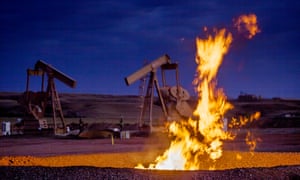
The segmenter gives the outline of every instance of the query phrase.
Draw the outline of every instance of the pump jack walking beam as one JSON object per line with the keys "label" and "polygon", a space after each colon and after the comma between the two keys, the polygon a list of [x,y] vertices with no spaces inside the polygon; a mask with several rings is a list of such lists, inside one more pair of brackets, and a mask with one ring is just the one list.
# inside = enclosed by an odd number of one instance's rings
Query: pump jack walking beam
{"label": "pump jack walking beam", "polygon": [[149,73],[156,70],[158,68],[164,64],[170,64],[171,62],[170,57],[168,55],[164,55],[153,61],[149,64],[145,66],[139,70],[135,72],[129,76],[125,78],[125,81],[127,85],[130,85],[136,81],[140,79]]}
{"label": "pump jack walking beam", "polygon": [[76,81],[72,79],[72,78],[61,72],[55,68],[41,60],[40,60],[36,62],[35,66],[35,70],[39,70],[39,69],[45,72],[49,75],[51,72],[51,77],[52,75],[54,79],[55,78],[59,80],[70,87],[73,88],[76,86]]}

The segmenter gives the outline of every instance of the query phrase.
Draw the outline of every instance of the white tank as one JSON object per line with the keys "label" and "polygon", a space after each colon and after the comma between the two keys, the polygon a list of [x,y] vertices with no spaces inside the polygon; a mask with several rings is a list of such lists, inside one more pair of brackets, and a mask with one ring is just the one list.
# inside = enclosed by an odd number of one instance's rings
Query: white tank
{"label": "white tank", "polygon": [[6,136],[7,135],[11,135],[11,123],[9,122],[4,122],[6,121],[2,122],[2,135]]}

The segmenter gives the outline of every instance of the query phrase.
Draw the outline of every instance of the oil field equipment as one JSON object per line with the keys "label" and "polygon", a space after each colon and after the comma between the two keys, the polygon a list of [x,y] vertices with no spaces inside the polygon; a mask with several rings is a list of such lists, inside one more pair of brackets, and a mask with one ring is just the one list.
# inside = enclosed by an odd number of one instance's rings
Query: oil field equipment
{"label": "oil field equipment", "polygon": [[[26,90],[23,95],[21,102],[25,109],[26,113],[24,120],[24,131],[26,131],[26,125],[28,129],[32,129],[32,126],[34,129],[53,129],[54,135],[66,133],[66,126],[58,92],[57,92],[54,79],[56,79],[60,81],[73,89],[76,85],[76,81],[56,69],[50,65],[41,60],[36,62],[34,69],[27,69],[27,77]],[[30,76],[41,76],[41,90],[38,92],[33,92],[29,90],[30,80]],[[49,126],[45,117],[46,108],[50,106],[53,122],[52,128]],[[45,75],[47,75],[47,84],[46,91],[44,90],[45,80]],[[36,128],[36,124],[38,127]]]}
{"label": "oil field equipment", "polygon": [[[154,96],[154,86],[155,88],[162,108],[164,119],[168,121],[172,120],[176,120],[179,118],[184,118],[188,117],[192,115],[192,110],[190,106],[187,101],[189,100],[190,96],[187,90],[186,90],[180,86],[179,80],[178,63],[171,63],[171,58],[167,55],[163,55],[157,59],[148,64],[147,64],[140,69],[125,78],[125,81],[128,86],[139,80],[142,82],[140,86],[143,89],[144,85],[142,85],[146,83],[148,77],[148,83],[145,95],[141,95],[142,101],[140,115],[138,121],[139,127],[148,124],[151,132],[152,126],[152,119]],[[176,74],[176,85],[171,87],[172,86],[167,85],[165,74],[165,70],[175,70]],[[157,76],[157,70],[159,67],[161,70],[162,81],[162,85],[160,88]],[[149,118],[147,123],[145,120],[145,114],[147,110],[149,113]],[[173,116],[175,111],[178,116]],[[142,94],[143,90],[139,90]]]}

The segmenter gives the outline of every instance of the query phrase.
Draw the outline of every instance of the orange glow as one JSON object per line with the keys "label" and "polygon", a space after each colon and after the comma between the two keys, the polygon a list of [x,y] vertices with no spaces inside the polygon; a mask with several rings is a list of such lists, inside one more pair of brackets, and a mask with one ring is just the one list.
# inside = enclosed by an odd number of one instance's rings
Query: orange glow
{"label": "orange glow", "polygon": [[[230,103],[226,102],[226,97],[221,89],[217,89],[215,79],[218,69],[222,62],[223,57],[227,52],[232,41],[232,37],[231,33],[227,33],[225,29],[221,29],[220,31],[215,31],[215,36],[210,36],[206,39],[197,38],[196,41],[197,50],[196,54],[197,72],[198,76],[194,81],[198,94],[199,98],[197,106],[193,114],[194,117],[184,120],[170,123],[169,132],[174,139],[171,143],[169,149],[165,151],[163,155],[157,157],[154,164],[149,165],[149,169],[166,169],[189,170],[195,170],[202,166],[202,159],[210,163],[209,169],[214,169],[214,162],[222,156],[222,150],[223,140],[234,138],[228,133],[223,130],[223,124],[222,119],[227,111],[233,107]],[[144,168],[140,164],[137,168]]]}
{"label": "orange glow", "polygon": [[235,20],[234,25],[237,29],[239,33],[246,33],[246,37],[249,39],[250,39],[258,33],[260,32],[260,28],[259,30],[257,23],[257,18],[255,14],[250,14],[248,15],[243,15],[239,16],[237,20]]}
{"label": "orange glow", "polygon": [[[149,161],[154,158],[159,152],[155,152],[153,155],[146,152],[123,152],[119,153],[108,153],[86,154],[63,155],[42,157],[36,156],[1,156],[0,161],[0,169],[4,166],[33,166],[56,167],[84,166],[97,167],[101,167],[105,168],[109,167],[118,168],[131,168],[135,166],[138,162],[145,162]],[[255,152],[254,156],[247,152],[225,151],[223,155],[218,161],[218,164],[216,164],[215,169],[220,170],[240,168],[267,167],[299,165],[300,159],[300,153],[266,152]],[[208,168],[203,165],[199,170],[207,170]]]}
{"label": "orange glow", "polygon": [[[154,163],[150,164],[148,168],[153,169],[184,170],[197,170],[204,166],[211,170],[215,169],[217,160],[221,158],[224,150],[222,148],[224,140],[233,140],[235,136],[228,132],[224,131],[223,123],[223,119],[227,111],[234,107],[228,102],[223,90],[217,87],[216,76],[224,56],[228,51],[233,39],[232,34],[224,29],[214,29],[214,35],[208,35],[206,39],[196,38],[196,56],[195,60],[197,65],[196,71],[197,75],[193,83],[198,94],[198,102],[193,114],[193,116],[186,120],[176,121],[170,123],[168,127],[170,135],[173,139],[168,149],[162,155],[157,157]],[[247,118],[240,118],[241,121],[233,120],[234,123],[229,125],[236,127],[240,127],[244,125],[248,122],[259,118],[260,114],[256,113]],[[141,163],[135,168],[145,168]],[[207,32],[206,26],[203,31]]]}

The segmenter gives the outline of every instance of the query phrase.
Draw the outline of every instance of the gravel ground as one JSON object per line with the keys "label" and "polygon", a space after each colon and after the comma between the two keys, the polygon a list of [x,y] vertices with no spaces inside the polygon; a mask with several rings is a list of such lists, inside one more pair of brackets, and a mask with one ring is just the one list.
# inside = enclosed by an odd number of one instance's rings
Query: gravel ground
{"label": "gravel ground", "polygon": [[269,168],[242,168],[229,170],[217,171],[169,171],[147,170],[143,170],[123,168],[101,168],[81,166],[73,167],[58,167],[54,168],[46,167],[33,167],[35,166],[27,167],[20,167],[13,166],[9,167],[1,167],[0,170],[1,175],[0,179],[29,179],[33,180],[38,179],[68,179],[72,180],[81,179],[128,179],[132,180],[135,179],[141,180],[146,179],[170,179],[174,180],[185,179],[220,179],[224,180],[229,179],[295,179],[300,179],[300,166],[285,166]]}
{"label": "gravel ground", "polygon": [[[214,171],[203,170],[193,171],[170,171],[133,169],[138,162],[152,163],[156,156],[164,151],[168,142],[163,136],[157,136],[150,138],[133,138],[125,140],[115,139],[115,143],[113,146],[110,139],[86,139],[82,140],[74,139],[57,139],[49,137],[0,137],[0,179],[89,179],[300,179],[299,129],[270,129],[266,130],[256,130],[255,134],[263,140],[258,144],[257,151],[253,154],[249,152],[247,146],[244,146],[243,137],[245,133],[241,132],[240,136],[233,142],[225,143],[225,152]],[[243,158],[238,161],[234,158],[238,154]]]}

